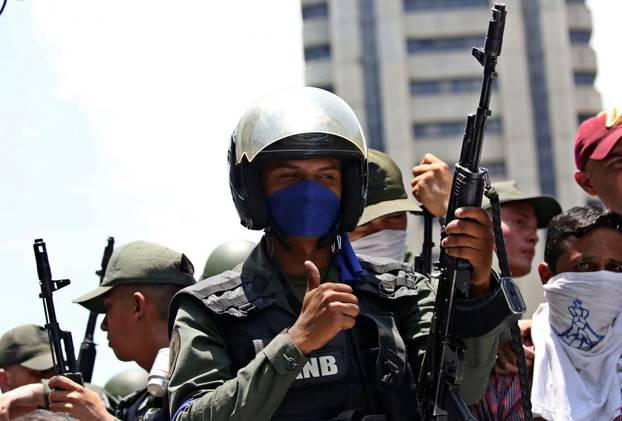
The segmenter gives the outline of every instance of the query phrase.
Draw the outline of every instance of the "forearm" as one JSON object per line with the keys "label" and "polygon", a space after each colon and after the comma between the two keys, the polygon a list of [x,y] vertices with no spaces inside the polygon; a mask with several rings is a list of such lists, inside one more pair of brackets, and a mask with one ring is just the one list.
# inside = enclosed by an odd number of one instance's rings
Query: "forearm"
{"label": "forearm", "polygon": [[201,396],[194,399],[190,399],[186,406],[175,409],[178,413],[173,420],[185,421],[190,420],[208,420],[212,421],[223,420],[269,420],[277,409],[286,393],[307,359],[296,347],[287,333],[282,333],[276,337],[248,364],[237,372],[236,377],[224,381],[221,385]]}
{"label": "forearm", "polygon": [[41,383],[36,383],[34,384],[30,384],[19,387],[0,395],[0,419],[7,417],[13,418],[34,410],[45,405],[43,394],[44,388]]}
{"label": "forearm", "polygon": [[476,403],[481,399],[484,393],[492,370],[494,365],[499,343],[499,335],[494,332],[490,334],[476,338],[465,339],[466,349],[464,363],[464,372],[463,381],[460,390],[461,395],[467,404]]}

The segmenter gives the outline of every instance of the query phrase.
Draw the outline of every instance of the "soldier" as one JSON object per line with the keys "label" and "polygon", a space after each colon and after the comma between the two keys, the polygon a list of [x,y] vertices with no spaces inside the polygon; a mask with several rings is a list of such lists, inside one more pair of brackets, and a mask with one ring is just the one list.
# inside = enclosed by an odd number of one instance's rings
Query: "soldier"
{"label": "soldier", "polygon": [[121,371],[109,379],[104,386],[104,388],[109,395],[114,401],[116,406],[123,398],[147,387],[148,374],[145,370],[138,368]]}
{"label": "soldier", "polygon": [[[367,151],[361,127],[349,106],[337,96],[316,88],[297,88],[264,98],[245,113],[233,134],[229,154],[231,190],[242,224],[251,229],[266,229],[266,233],[240,270],[223,272],[177,294],[171,305],[171,411],[173,420],[357,419],[373,415],[373,419],[417,419],[419,412],[414,379],[422,361],[434,298],[428,279],[400,263],[384,266],[371,259],[356,259],[346,233],[354,229],[365,204],[367,180]],[[471,294],[476,298],[461,300],[465,319],[478,326],[477,309],[492,306],[492,293],[498,292],[497,282],[491,279],[492,232],[489,216],[480,208],[464,208],[447,228],[448,236],[443,243],[450,255],[468,259],[474,267]],[[469,339],[462,395],[471,403],[479,398],[494,360],[496,331],[485,336]]]}
{"label": "soldier", "polygon": [[[515,180],[510,180],[491,183],[498,193],[501,211],[501,226],[504,236],[510,269],[513,277],[521,277],[530,273],[532,264],[535,254],[535,247],[538,242],[537,230],[547,227],[552,218],[561,213],[561,206],[555,198],[545,195],[526,196],[519,188]],[[492,208],[490,203],[485,197],[482,206],[486,209]]]}
{"label": "soldier", "polygon": [[[94,312],[107,314],[100,327],[107,333],[109,345],[121,361],[134,361],[145,370],[150,370],[160,349],[168,347],[167,320],[168,309],[171,299],[178,290],[195,283],[192,263],[185,255],[162,246],[144,241],[136,241],[116,249],[110,259],[103,282],[99,287],[73,301]],[[54,411],[63,411],[82,421],[119,419],[124,420],[169,420],[167,396],[157,397],[150,395],[145,388],[123,399],[117,407],[114,419],[93,393],[63,376],[56,376],[50,380],[49,385],[53,389],[49,395],[50,409]]]}
{"label": "soldier", "polygon": [[0,339],[0,390],[4,393],[24,385],[38,383],[43,379],[48,379],[54,375],[54,365],[48,335],[44,328],[33,324],[16,327],[5,333]]}
{"label": "soldier", "polygon": [[233,269],[240,264],[244,262],[252,250],[257,245],[254,242],[245,240],[233,240],[221,244],[212,251],[206,261],[200,280],[202,280],[221,273],[227,270]]}
{"label": "soldier", "polygon": [[[48,379],[54,375],[54,364],[48,334],[43,327],[32,324],[17,327],[4,334],[0,340],[0,386],[3,393],[0,397],[0,420],[32,412],[38,407],[46,406],[49,392]],[[105,390],[93,384],[85,384],[106,408],[111,408],[113,404],[111,397],[107,395]]]}
{"label": "soldier", "polygon": [[384,257],[402,261],[406,257],[407,212],[420,213],[421,209],[419,205],[407,196],[403,184],[401,171],[397,165],[386,153],[372,149],[368,149],[368,194],[366,204],[356,229],[348,234],[356,254],[360,254],[375,257]]}

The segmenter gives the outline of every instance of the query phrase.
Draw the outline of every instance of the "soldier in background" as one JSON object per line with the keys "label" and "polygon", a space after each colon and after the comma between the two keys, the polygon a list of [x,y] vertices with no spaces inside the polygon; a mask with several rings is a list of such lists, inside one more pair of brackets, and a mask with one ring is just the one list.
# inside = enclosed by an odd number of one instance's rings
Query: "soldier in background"
{"label": "soldier in background", "polygon": [[233,269],[240,264],[244,262],[252,250],[257,245],[254,242],[246,240],[232,240],[223,243],[216,247],[210,254],[205,264],[203,272],[200,278],[202,280],[221,273],[227,270]]}
{"label": "soldier in background", "polygon": [[48,379],[54,375],[54,364],[47,332],[42,326],[31,324],[16,327],[5,333],[0,339],[0,391],[7,392],[18,387],[30,384],[38,383],[43,379]]}
{"label": "soldier in background", "polygon": [[114,401],[115,407],[124,398],[134,393],[147,387],[148,374],[145,370],[138,368],[133,368],[131,369],[125,370],[111,377],[104,386],[104,390],[108,393],[109,397]]}
{"label": "soldier in background", "polygon": [[[157,244],[137,240],[116,249],[110,259],[103,282],[99,287],[73,301],[95,312],[107,314],[100,327],[107,333],[109,345],[121,361],[134,361],[146,371],[150,370],[160,350],[168,347],[167,318],[170,301],[177,291],[195,283],[192,263],[185,255]],[[66,412],[78,419],[84,421],[116,419],[106,409],[92,392],[63,376],[55,376],[48,382],[52,390],[49,397],[51,410]],[[122,400],[117,407],[115,415],[120,420],[169,421],[167,396],[153,396],[144,388]]]}
{"label": "soldier in background", "polygon": [[[23,414],[27,414],[39,407],[46,407],[48,403],[49,388],[47,380],[55,374],[52,353],[47,332],[43,327],[32,324],[28,324],[11,329],[0,338],[0,384],[3,392],[0,396],[0,421]],[[114,409],[115,402],[103,388],[89,383],[85,385],[101,401],[104,406],[110,410]]]}
{"label": "soldier in background", "polygon": [[[555,198],[545,195],[537,195],[527,196],[519,188],[514,180],[493,182],[492,186],[498,191],[501,211],[501,226],[504,236],[510,270],[514,278],[525,276],[531,272],[532,263],[535,255],[535,248],[539,240],[537,233],[538,229],[546,228],[549,222],[562,211],[560,204]],[[487,198],[483,199],[482,208],[490,210],[491,205]]]}
{"label": "soldier in background", "polygon": [[403,261],[406,255],[406,243],[408,219],[406,213],[421,213],[421,207],[405,193],[401,172],[395,162],[386,154],[378,150],[368,149],[368,192],[365,207],[356,228],[348,234],[353,248],[358,255],[365,255],[373,257],[386,258]]}

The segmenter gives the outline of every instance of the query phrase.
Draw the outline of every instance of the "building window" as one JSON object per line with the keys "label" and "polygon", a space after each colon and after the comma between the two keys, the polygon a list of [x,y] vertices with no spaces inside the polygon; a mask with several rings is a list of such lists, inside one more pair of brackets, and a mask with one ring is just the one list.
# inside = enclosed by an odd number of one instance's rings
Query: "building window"
{"label": "building window", "polygon": [[[410,81],[410,91],[411,95],[429,95],[451,93],[476,92],[481,89],[482,81],[480,78],[474,78],[470,79],[455,79],[433,80]],[[497,84],[493,84],[493,90],[496,85]]]}
{"label": "building window", "polygon": [[[415,138],[426,138],[445,137],[464,136],[465,121],[451,121],[449,122],[415,124],[413,127],[413,133]],[[502,130],[501,119],[492,119],[487,121],[486,134],[499,134]]]}
{"label": "building window", "polygon": [[593,85],[596,77],[596,74],[593,72],[575,72],[573,76],[574,76],[574,81],[575,85]]}
{"label": "building window", "polygon": [[304,52],[305,60],[308,61],[314,60],[329,59],[331,56],[331,52],[330,45],[320,45],[322,46],[305,47]]}
{"label": "building window", "polygon": [[429,81],[410,81],[410,95],[424,95],[437,94],[441,92],[441,81],[427,80]]}
{"label": "building window", "polygon": [[434,9],[456,8],[477,7],[489,7],[489,0],[403,0],[403,6],[405,11],[427,10]]}
{"label": "building window", "polygon": [[481,167],[486,168],[490,177],[498,179],[502,179],[506,177],[506,167],[504,161],[492,161],[486,162],[481,164]]}
{"label": "building window", "polygon": [[592,113],[579,113],[577,116],[577,125],[579,125],[586,120],[596,115],[596,113],[590,114]]}
{"label": "building window", "polygon": [[455,50],[470,49],[477,46],[478,47],[483,45],[485,41],[485,35],[479,36],[470,36],[454,38],[442,38],[420,39],[409,39],[407,42],[407,50],[409,54],[415,54],[429,52],[439,52]]}
{"label": "building window", "polygon": [[570,44],[588,44],[590,40],[591,32],[586,30],[571,30],[569,33]]}
{"label": "building window", "polygon": [[328,15],[328,7],[326,3],[319,3],[317,4],[311,4],[302,6],[302,16],[303,20],[327,17]]}

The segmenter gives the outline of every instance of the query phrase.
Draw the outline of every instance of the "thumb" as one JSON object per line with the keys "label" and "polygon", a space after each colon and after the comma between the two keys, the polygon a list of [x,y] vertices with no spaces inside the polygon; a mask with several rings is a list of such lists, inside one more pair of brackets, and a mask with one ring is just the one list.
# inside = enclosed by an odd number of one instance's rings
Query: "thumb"
{"label": "thumb", "polygon": [[311,291],[319,287],[320,283],[320,274],[318,268],[312,261],[308,260],[304,263],[307,273],[307,292]]}
{"label": "thumb", "polygon": [[420,166],[422,164],[430,164],[438,162],[442,161],[438,158],[438,157],[430,153],[425,153],[420,162]]}

